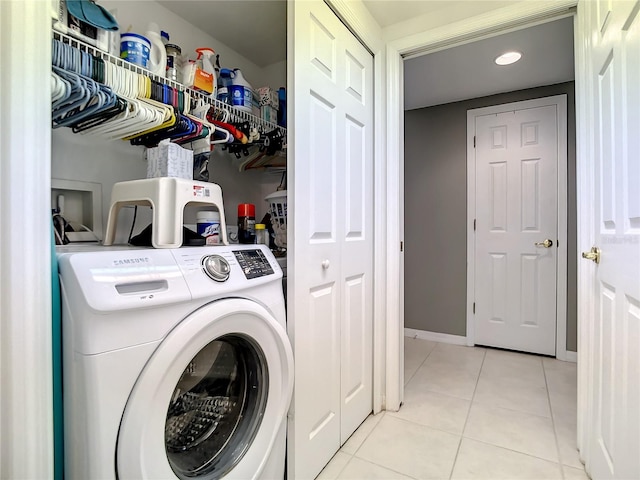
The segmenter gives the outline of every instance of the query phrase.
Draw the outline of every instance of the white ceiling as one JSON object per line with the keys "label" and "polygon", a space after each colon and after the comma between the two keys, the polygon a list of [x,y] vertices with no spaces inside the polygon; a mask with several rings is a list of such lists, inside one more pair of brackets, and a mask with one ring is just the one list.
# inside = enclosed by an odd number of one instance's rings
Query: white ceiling
{"label": "white ceiling", "polygon": [[[573,80],[573,47],[572,18],[564,19],[411,59],[405,62],[405,108],[411,109],[537,86]],[[286,0],[278,0],[158,0],[162,5],[225,44],[257,65],[263,67],[286,60]],[[505,5],[505,0],[363,0],[365,5],[379,24],[384,27],[427,14],[435,14],[440,10],[468,8],[471,4],[476,11],[480,3],[487,11]],[[504,50],[513,48],[523,51],[523,59],[511,67],[497,67],[492,60]]]}
{"label": "white ceiling", "polygon": [[[405,109],[414,109],[500,93],[569,81],[574,80],[573,31],[573,18],[570,17],[547,23],[410,59],[405,61]],[[521,60],[509,66],[499,66],[494,63],[494,58],[508,50],[516,50],[522,53]]]}

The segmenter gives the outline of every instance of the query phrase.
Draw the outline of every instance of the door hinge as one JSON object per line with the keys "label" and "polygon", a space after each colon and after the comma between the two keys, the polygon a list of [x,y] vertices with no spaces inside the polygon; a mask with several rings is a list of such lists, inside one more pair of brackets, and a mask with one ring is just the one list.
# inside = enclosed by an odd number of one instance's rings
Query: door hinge
{"label": "door hinge", "polygon": [[473,141],[474,142],[473,145],[475,149],[476,147],[476,137],[474,134]]}
{"label": "door hinge", "polygon": [[474,231],[476,231],[476,219],[474,219],[473,226]]}
{"label": "door hinge", "polygon": [[400,243],[400,251],[403,252],[403,249],[404,243],[402,240]]}
{"label": "door hinge", "polygon": [[476,304],[474,301],[473,306],[473,312],[475,315],[476,311]]}

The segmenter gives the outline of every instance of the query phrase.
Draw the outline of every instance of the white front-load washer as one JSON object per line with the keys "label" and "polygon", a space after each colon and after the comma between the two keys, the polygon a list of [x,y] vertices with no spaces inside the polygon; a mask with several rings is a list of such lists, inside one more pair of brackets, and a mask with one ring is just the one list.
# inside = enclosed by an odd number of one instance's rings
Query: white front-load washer
{"label": "white front-load washer", "polygon": [[142,249],[99,247],[88,249],[60,249],[58,255],[63,305],[63,369],[65,444],[65,477],[69,479],[251,479],[282,479],[284,475],[286,417],[293,389],[293,355],[286,331],[280,267],[267,247],[256,245],[236,245],[171,249]]}

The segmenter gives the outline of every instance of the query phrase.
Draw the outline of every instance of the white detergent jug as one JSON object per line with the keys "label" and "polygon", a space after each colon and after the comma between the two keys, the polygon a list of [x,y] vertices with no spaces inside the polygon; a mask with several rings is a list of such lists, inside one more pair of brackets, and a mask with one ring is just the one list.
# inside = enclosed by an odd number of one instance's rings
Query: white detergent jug
{"label": "white detergent jug", "polygon": [[244,78],[240,69],[234,69],[231,76],[231,85],[229,88],[229,94],[231,98],[231,104],[238,109],[252,113],[252,104],[253,90],[250,84]]}
{"label": "white detergent jug", "polygon": [[149,57],[147,64],[147,69],[151,71],[152,73],[164,78],[165,76],[167,58],[166,55],[166,51],[160,32],[158,25],[154,23],[149,23],[145,35],[151,45]]}

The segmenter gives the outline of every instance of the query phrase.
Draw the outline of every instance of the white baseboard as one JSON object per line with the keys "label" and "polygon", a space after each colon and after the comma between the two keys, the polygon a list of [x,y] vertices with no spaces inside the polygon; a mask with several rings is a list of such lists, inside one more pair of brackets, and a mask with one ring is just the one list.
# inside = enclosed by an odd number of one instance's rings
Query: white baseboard
{"label": "white baseboard", "polygon": [[458,345],[467,345],[466,336],[462,336],[433,332],[414,329],[408,328],[404,328],[404,333],[405,337],[418,338],[418,339],[427,340],[443,343]]}
{"label": "white baseboard", "polygon": [[566,351],[565,361],[575,363],[577,363],[577,352],[570,351]]}

